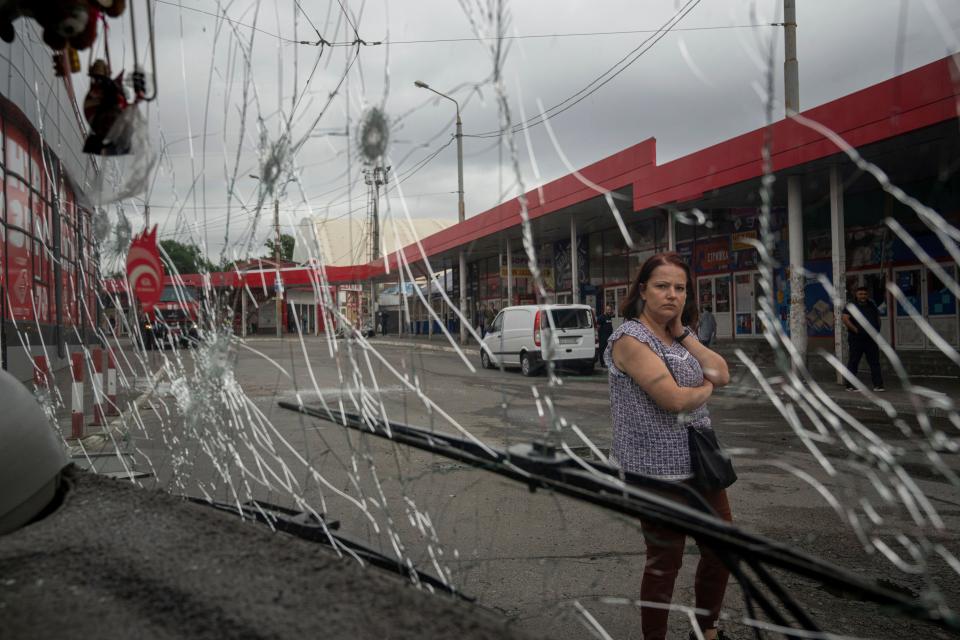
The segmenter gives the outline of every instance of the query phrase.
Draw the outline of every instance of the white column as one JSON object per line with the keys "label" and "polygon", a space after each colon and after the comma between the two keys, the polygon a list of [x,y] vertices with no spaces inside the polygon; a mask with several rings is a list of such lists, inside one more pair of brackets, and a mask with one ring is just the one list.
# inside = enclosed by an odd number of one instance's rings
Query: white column
{"label": "white column", "polygon": [[241,336],[245,339],[247,336],[247,316],[248,312],[247,307],[247,292],[245,287],[241,286],[240,292],[241,298]]}
{"label": "white column", "polygon": [[432,292],[434,284],[434,274],[429,274],[427,281],[427,295],[426,295],[428,306],[427,316],[428,328],[428,339],[432,341],[433,333],[433,328],[434,320],[432,316],[433,308],[433,301]]}
{"label": "white column", "polygon": [[804,263],[803,258],[804,247],[803,245],[801,176],[791,175],[788,179],[788,188],[787,192],[790,277],[790,310],[789,321],[791,341],[803,359],[806,355],[807,333],[805,311],[805,278],[802,272]]}
{"label": "white column", "polygon": [[498,253],[498,270],[499,268],[498,277],[498,299],[496,303],[498,310],[502,307],[502,299],[504,296],[503,276],[504,258],[504,254],[502,248]]}
{"label": "white column", "polygon": [[[369,299],[369,309],[371,325],[374,329],[375,333],[377,321],[377,303],[375,291],[375,282],[371,279],[369,283],[370,298]],[[361,331],[363,324],[361,321]]]}
{"label": "white column", "polygon": [[570,240],[571,244],[570,248],[571,258],[571,290],[572,296],[571,300],[573,304],[580,304],[579,269],[579,263],[577,230],[575,217],[571,214],[570,221]]}
{"label": "white column", "polygon": [[[833,165],[830,169],[830,200],[833,284],[835,291],[834,318],[834,336],[835,356],[841,363],[846,363],[847,341],[841,318],[841,310],[846,301],[846,279],[845,228],[842,175],[839,166]],[[842,374],[838,369],[836,376],[838,384],[844,382]]]}
{"label": "white column", "polygon": [[671,208],[666,210],[667,238],[667,247],[668,251],[676,251],[675,215],[675,210]]}
{"label": "white column", "polygon": [[506,245],[507,279],[507,296],[509,305],[513,305],[513,281],[512,258],[511,244],[508,238]]}

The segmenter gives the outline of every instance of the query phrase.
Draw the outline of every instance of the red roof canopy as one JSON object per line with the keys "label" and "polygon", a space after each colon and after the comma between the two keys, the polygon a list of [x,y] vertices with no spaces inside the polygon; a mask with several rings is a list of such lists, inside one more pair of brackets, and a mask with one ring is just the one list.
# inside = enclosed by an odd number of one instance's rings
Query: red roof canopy
{"label": "red roof canopy", "polygon": [[[633,187],[633,210],[639,211],[697,199],[709,191],[761,177],[764,128],[759,128],[659,166],[656,162],[656,139],[650,138],[579,170],[584,180],[572,173],[526,193],[529,216],[532,220],[597,196],[597,190],[585,181],[609,190]],[[960,75],[951,56],[801,113],[835,132],[855,148],[959,117],[960,107]],[[405,260],[414,263],[521,224],[519,197],[429,236],[402,249]],[[771,125],[773,170],[781,170],[833,155],[841,151],[832,141],[810,128],[789,118]],[[213,287],[237,287],[242,280],[248,286],[273,287],[277,270],[262,269],[208,274]],[[362,281],[385,274],[383,258],[373,263],[341,267],[324,267],[328,284]],[[317,266],[281,268],[281,278],[285,286],[309,285],[320,280]],[[183,283],[201,287],[204,275],[192,274],[180,276]],[[126,287],[114,281],[107,283],[107,290],[122,290]],[[397,254],[389,254],[391,270],[397,270]]]}

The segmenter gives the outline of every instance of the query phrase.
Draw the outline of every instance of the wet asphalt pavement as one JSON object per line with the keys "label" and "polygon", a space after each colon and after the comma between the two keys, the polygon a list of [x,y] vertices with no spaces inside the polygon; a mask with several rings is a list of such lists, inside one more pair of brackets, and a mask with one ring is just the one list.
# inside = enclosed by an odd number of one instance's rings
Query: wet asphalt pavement
{"label": "wet asphalt pavement", "polygon": [[[392,420],[447,433],[466,433],[498,449],[545,437],[562,416],[564,440],[577,452],[588,457],[587,443],[574,435],[573,424],[601,451],[608,450],[611,436],[605,371],[589,376],[564,374],[552,386],[546,376],[526,378],[516,371],[480,370],[476,352],[468,354],[477,371],[469,371],[457,354],[409,345],[379,345],[376,352],[360,349],[331,356],[323,338],[306,341],[309,366],[298,340],[255,339],[237,353],[234,374],[255,407],[273,423],[265,439],[289,469],[289,478],[274,477],[268,487],[248,482],[254,496],[289,504],[293,492],[342,523],[343,530],[391,554],[399,549],[423,570],[445,574],[465,592],[515,621],[523,629],[557,639],[588,637],[574,602],[587,609],[613,638],[639,638],[639,586],[645,551],[638,523],[571,499],[538,491],[434,455],[416,451],[277,408],[278,399],[355,408],[355,403],[382,404]],[[740,479],[730,492],[734,518],[742,527],[816,555],[905,594],[920,594],[932,580],[952,607],[960,607],[960,579],[935,557],[923,573],[900,572],[881,553],[865,554],[843,508],[862,508],[864,498],[883,521],[871,530],[896,549],[896,533],[904,531],[959,553],[960,496],[916,448],[915,440],[877,412],[850,412],[883,439],[904,449],[903,465],[943,519],[943,527],[917,527],[906,510],[882,503],[855,456],[837,441],[804,444],[769,402],[729,394],[716,396],[709,405],[719,438],[734,455]],[[221,475],[182,430],[167,386],[141,406],[143,428],[132,438],[140,464],[156,474],[147,484],[193,495],[209,492],[219,499],[231,498]],[[828,630],[863,638],[950,637],[934,627],[904,619],[799,577],[783,576],[783,585]],[[731,583],[726,602],[729,629],[746,638],[749,631],[737,622],[748,614],[738,588]],[[692,577],[697,551],[689,540],[686,561],[678,582],[675,602],[692,606]],[[676,612],[670,622],[676,637],[685,637],[686,621]],[[955,470],[960,466],[957,455],[945,454],[943,460]],[[171,438],[180,438],[177,455],[169,456]],[[813,446],[833,473],[827,473],[811,451]],[[255,468],[256,458],[241,451],[240,458]],[[823,497],[828,493],[836,499],[840,513]],[[293,491],[276,489],[293,481]],[[307,473],[305,461],[319,474]]]}

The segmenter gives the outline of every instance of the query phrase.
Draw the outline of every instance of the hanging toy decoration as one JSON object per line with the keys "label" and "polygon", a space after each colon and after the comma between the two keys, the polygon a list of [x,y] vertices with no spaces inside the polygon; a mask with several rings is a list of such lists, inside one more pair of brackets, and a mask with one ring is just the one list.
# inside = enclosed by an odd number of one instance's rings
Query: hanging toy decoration
{"label": "hanging toy decoration", "polygon": [[[134,67],[131,74],[132,94],[128,94],[124,84],[124,71],[113,78],[110,63],[109,41],[104,37],[104,49],[105,59],[98,59],[89,67],[90,87],[83,103],[84,114],[91,128],[83,149],[85,153],[103,156],[116,156],[134,153],[137,157],[149,155],[148,136],[145,131],[146,123],[136,107],[141,102],[149,102],[156,98],[156,61],[153,19],[151,5],[147,2],[148,31],[150,40],[150,54],[153,62],[152,95],[147,96],[147,75],[141,67],[137,55],[137,27],[132,3],[129,8],[131,24],[132,50]],[[104,11],[105,15],[119,15],[126,7],[126,0],[87,0]],[[106,17],[100,16],[105,35],[108,28]]]}
{"label": "hanging toy decoration", "polygon": [[35,0],[9,0],[0,6],[0,39],[12,44],[15,37],[14,22],[21,17],[34,19],[42,28],[44,42],[55,51],[60,51],[69,46],[77,50],[84,50],[91,46],[96,39],[96,23],[101,14],[111,17],[119,17],[126,9],[126,0],[47,0],[39,2]]}
{"label": "hanging toy decoration", "polygon": [[84,153],[108,156],[124,155],[130,153],[130,137],[121,132],[121,117],[124,111],[129,105],[123,87],[123,75],[122,71],[116,78],[111,78],[109,64],[104,59],[98,59],[90,67],[88,73],[90,77],[90,88],[84,100],[83,107],[84,114],[90,126],[90,131],[83,148]]}
{"label": "hanging toy decoration", "polygon": [[152,230],[143,232],[135,237],[132,242],[127,256],[126,269],[128,285],[146,313],[150,313],[160,298],[163,290],[164,268],[160,257],[156,239],[158,226],[154,225]]}

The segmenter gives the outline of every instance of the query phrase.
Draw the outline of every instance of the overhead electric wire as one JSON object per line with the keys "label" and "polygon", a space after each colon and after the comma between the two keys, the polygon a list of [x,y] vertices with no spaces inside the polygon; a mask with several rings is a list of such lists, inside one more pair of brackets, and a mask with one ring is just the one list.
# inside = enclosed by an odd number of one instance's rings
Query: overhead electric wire
{"label": "overhead electric wire", "polygon": [[[520,40],[580,37],[598,37],[641,34],[646,33],[659,33],[659,29],[641,29],[587,32],[567,32],[543,34],[521,34],[509,36],[491,37],[431,38],[408,40],[365,41],[358,36],[353,41],[330,42],[325,39],[304,11],[299,1],[295,0],[295,4],[308,21],[316,33],[319,39],[315,41],[298,40],[280,35],[229,17],[225,14],[220,14],[194,7],[181,5],[169,0],[155,0],[155,2],[206,15],[229,22],[238,26],[255,30],[264,35],[292,44],[338,47],[360,45],[367,46],[477,42],[496,39],[505,40]],[[676,32],[691,32],[776,27],[778,23],[747,23],[743,24],[676,28],[670,30]],[[348,16],[348,24],[356,31]]]}
{"label": "overhead electric wire", "polygon": [[380,41],[367,42],[357,36],[354,41],[333,42],[327,41],[314,26],[319,38],[319,41],[298,40],[286,37],[229,17],[225,14],[220,14],[195,7],[182,5],[168,0],[153,0],[159,4],[165,4],[182,10],[186,10],[210,16],[228,22],[237,26],[252,29],[262,34],[288,43],[315,46],[322,46],[337,47],[358,45],[375,46],[385,44]]}
{"label": "overhead electric wire", "polygon": [[[512,133],[517,133],[525,129],[533,127],[566,111],[597,91],[628,68],[647,52],[668,33],[702,1],[700,0],[690,0],[682,7],[653,35],[647,38],[610,67],[580,90],[541,113],[513,126],[508,130]],[[481,138],[501,137],[505,134],[507,130],[499,129],[477,134],[464,134],[464,137]],[[635,56],[624,64],[631,55]]]}
{"label": "overhead electric wire", "polygon": [[321,46],[325,44],[329,44],[322,35],[313,22],[310,17],[303,8],[298,0],[294,0],[296,7],[305,18],[318,37]]}
{"label": "overhead electric wire", "polygon": [[[384,195],[389,194],[395,184],[402,183],[413,176],[434,159],[456,139],[452,137],[447,142],[420,160],[412,167],[401,174],[384,189]],[[365,209],[366,205],[362,205],[332,217],[325,218],[323,222],[336,220],[346,217],[358,211]],[[238,207],[242,210],[236,214],[237,219],[244,218],[248,219],[262,209],[251,209],[244,207]],[[208,226],[212,228],[220,228],[226,220],[226,215],[214,217],[208,221]],[[170,237],[177,236],[190,229],[181,227],[175,230],[161,233],[160,237]],[[325,195],[339,191],[343,191],[346,187],[342,185],[336,188],[309,198],[308,201],[315,200]],[[327,208],[349,203],[348,199],[327,204]],[[435,195],[443,193],[455,193],[453,192],[437,192],[426,194],[413,194],[405,197],[414,197],[424,195]],[[150,205],[161,208],[165,205]],[[228,205],[217,205],[218,209]],[[171,205],[169,208],[178,208]]]}
{"label": "overhead electric wire", "polygon": [[287,42],[297,44],[314,44],[310,42],[303,42],[284,37],[249,24],[241,22],[238,20],[227,17],[226,14],[220,14],[194,7],[186,6],[167,0],[153,0],[159,4],[164,4],[175,7],[182,10],[186,10],[207,15],[242,27],[252,29],[265,35]]}
{"label": "overhead electric wire", "polygon": [[[383,44],[395,45],[408,44],[424,44],[443,43],[476,42],[491,40],[515,40],[605,36],[628,35],[647,33],[657,33],[662,29],[635,29],[629,30],[586,32],[576,32],[541,34],[530,34],[503,36],[449,38],[406,40],[393,40],[383,41]],[[706,26],[700,27],[688,27],[672,29],[673,32],[688,32],[772,27],[779,26],[774,23],[749,23],[751,24]]]}

